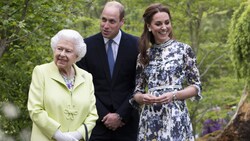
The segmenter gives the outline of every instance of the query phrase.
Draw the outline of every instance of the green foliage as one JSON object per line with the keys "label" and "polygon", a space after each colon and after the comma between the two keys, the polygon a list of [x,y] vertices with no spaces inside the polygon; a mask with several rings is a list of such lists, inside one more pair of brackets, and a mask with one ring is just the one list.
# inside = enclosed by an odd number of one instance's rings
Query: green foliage
{"label": "green foliage", "polygon": [[[4,1],[0,1],[0,16],[3,20],[0,20],[0,47],[6,47],[5,53],[0,60],[0,88],[1,92],[0,99],[0,107],[3,108],[6,103],[13,104],[17,109],[18,116],[14,118],[8,118],[1,109],[0,113],[0,140],[3,131],[6,136],[11,136],[17,140],[28,140],[28,138],[23,139],[20,133],[24,133],[31,128],[31,122],[28,115],[27,106],[27,99],[32,69],[36,65],[52,61],[52,54],[50,46],[50,38],[57,32],[63,28],[70,28],[79,31],[84,38],[99,32],[99,19],[102,8],[107,0],[54,0],[24,1],[18,0]],[[241,14],[244,12],[245,8],[240,8],[239,12],[233,18],[234,21],[229,31],[228,29],[233,11],[243,0],[230,0],[226,1],[210,0],[201,0],[197,1],[189,0],[152,0],[117,0],[125,5],[126,14],[125,17],[125,23],[122,29],[127,32],[139,36],[142,34],[143,24],[142,15],[146,7],[150,4],[155,2],[162,3],[170,8],[173,20],[172,23],[174,30],[174,34],[177,40],[190,44],[194,49],[197,55],[203,88],[203,100],[196,102],[188,102],[189,109],[194,129],[194,134],[200,134],[203,121],[208,118],[217,118],[217,116],[228,119],[227,115],[237,103],[242,92],[244,82],[240,79],[238,81],[234,78],[231,61],[235,61],[229,59],[230,54],[228,46],[226,46],[228,32],[235,33],[241,33],[247,35],[246,25],[249,25],[249,18],[244,19]],[[241,45],[244,39],[234,35],[232,39],[237,38],[233,45]],[[219,106],[222,109],[219,115],[209,110],[215,106]],[[234,52],[245,52],[238,57],[246,57],[248,50],[244,50],[240,51],[238,46]],[[247,47],[240,46],[241,49]],[[248,23],[243,22],[248,20]]]}
{"label": "green foliage", "polygon": [[[202,131],[203,122],[207,119],[224,119],[228,122],[232,116],[232,115],[235,111],[241,96],[243,92],[244,83],[243,80],[238,80],[233,78],[229,76],[225,77],[223,77],[219,79],[216,77],[211,78],[208,82],[203,82],[203,98],[201,101],[197,102],[192,102],[188,101],[188,106],[190,110],[190,115],[192,119],[194,128],[197,134],[200,134]],[[220,109],[220,112],[215,112],[213,109],[217,107],[221,108]]]}
{"label": "green foliage", "polygon": [[24,48],[19,48],[21,47],[15,44],[8,52],[4,54],[0,61],[1,66],[0,77],[1,101],[0,106],[2,110],[5,104],[13,104],[17,107],[20,112],[17,117],[13,118],[9,118],[6,114],[2,113],[0,117],[1,124],[1,128],[5,133],[6,135],[10,135],[14,137],[20,141],[21,136],[19,134],[25,130],[30,129],[31,123],[28,115],[27,106],[27,98],[29,86],[31,78],[31,72],[34,66],[41,63],[51,60],[49,57],[41,58],[42,56],[46,56],[51,53],[47,50],[40,47],[36,47],[28,46]]}
{"label": "green foliage", "polygon": [[231,48],[232,54],[232,58],[235,69],[238,77],[241,78],[245,78],[249,83],[250,79],[250,56],[250,33],[250,2],[246,2],[241,4],[241,5],[234,14],[232,20],[231,25],[229,31],[228,43]]}
{"label": "green foliage", "polygon": [[[1,128],[7,136],[11,136],[18,140],[20,140],[23,135],[22,132],[26,132],[26,130],[30,130],[31,126],[31,121],[29,118],[27,108],[27,99],[29,86],[31,78],[31,72],[35,65],[44,63],[52,60],[51,55],[50,48],[46,49],[39,47],[28,46],[23,49],[19,46],[15,45],[7,52],[3,56],[0,61],[1,66],[0,77],[1,101],[0,106],[2,110],[5,104],[12,104],[17,107],[20,112],[17,117],[13,118],[9,118],[5,113],[1,113],[0,119],[1,123]],[[46,57],[49,53],[51,57]],[[28,140],[27,136],[26,138],[22,140]]]}
{"label": "green foliage", "polygon": [[[0,99],[0,105],[1,109],[0,114],[0,140],[9,140],[6,138],[12,138],[16,140],[21,140],[28,141],[29,137],[24,138],[22,133],[26,133],[27,129],[29,132],[32,125],[27,110],[27,101],[29,86],[31,79],[31,72],[36,65],[52,61],[52,54],[50,46],[50,38],[57,32],[63,28],[73,28],[74,20],[81,16],[73,13],[74,12],[81,13],[81,9],[86,5],[78,5],[78,11],[73,11],[77,8],[71,7],[76,5],[73,0],[61,2],[56,0],[50,1],[45,0],[37,1],[26,1],[14,0],[12,1],[1,1],[0,4],[3,8],[0,9],[0,16],[3,18],[0,22],[0,34],[1,48],[6,47],[5,53],[1,56],[0,65],[0,88],[1,92]],[[18,116],[14,118],[10,118],[4,111],[6,103],[12,105],[17,108]],[[3,131],[4,136],[1,135]]]}
{"label": "green foliage", "polygon": [[83,16],[85,17],[79,17],[75,19],[74,20],[71,27],[75,29],[82,29],[80,30],[79,31],[84,38],[85,38],[92,35],[97,33],[96,29],[97,30],[99,30],[100,26],[99,28],[99,21],[100,21],[99,19],[95,19],[87,17]]}

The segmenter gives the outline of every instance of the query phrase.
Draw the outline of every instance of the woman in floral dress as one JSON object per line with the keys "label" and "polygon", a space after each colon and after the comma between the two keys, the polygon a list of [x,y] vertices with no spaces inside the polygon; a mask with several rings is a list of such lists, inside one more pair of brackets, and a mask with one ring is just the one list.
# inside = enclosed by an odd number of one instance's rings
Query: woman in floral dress
{"label": "woman in floral dress", "polygon": [[171,21],[171,16],[168,8],[160,4],[151,4],[145,11],[143,17],[145,22],[144,26],[144,30],[141,36],[140,43],[140,52],[137,63],[137,73],[136,86],[134,94],[130,101],[131,104],[136,108],[140,109],[140,121],[139,126],[138,141],[193,141],[194,139],[192,132],[192,125],[189,116],[185,100],[189,98],[198,100],[201,99],[201,84],[199,76],[199,72],[196,65],[196,58],[194,53],[189,45],[179,42],[173,39]]}

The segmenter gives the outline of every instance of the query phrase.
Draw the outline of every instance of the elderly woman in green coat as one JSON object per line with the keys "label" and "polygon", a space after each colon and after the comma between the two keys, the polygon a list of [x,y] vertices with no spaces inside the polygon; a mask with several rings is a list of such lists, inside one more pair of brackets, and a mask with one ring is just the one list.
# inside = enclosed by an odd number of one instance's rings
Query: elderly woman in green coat
{"label": "elderly woman in green coat", "polygon": [[78,61],[86,54],[86,45],[83,40],[83,38],[77,31],[68,29],[63,29],[56,34],[51,40],[51,45],[53,52],[54,61],[44,64],[36,66],[33,70],[28,99],[28,109],[30,117],[33,122],[32,128],[31,141],[71,141],[86,140],[86,133],[90,136],[91,132],[95,125],[95,123],[98,118],[97,111],[95,105],[96,100],[94,94],[94,88],[91,74],[79,68],[74,64]]}

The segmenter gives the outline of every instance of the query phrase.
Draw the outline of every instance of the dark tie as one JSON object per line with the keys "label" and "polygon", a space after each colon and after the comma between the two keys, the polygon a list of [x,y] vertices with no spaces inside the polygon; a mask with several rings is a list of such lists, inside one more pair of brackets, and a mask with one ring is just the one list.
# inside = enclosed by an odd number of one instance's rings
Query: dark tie
{"label": "dark tie", "polygon": [[110,73],[111,77],[112,77],[114,65],[114,59],[113,55],[112,44],[113,40],[111,38],[108,42],[108,48],[107,53],[109,65]]}

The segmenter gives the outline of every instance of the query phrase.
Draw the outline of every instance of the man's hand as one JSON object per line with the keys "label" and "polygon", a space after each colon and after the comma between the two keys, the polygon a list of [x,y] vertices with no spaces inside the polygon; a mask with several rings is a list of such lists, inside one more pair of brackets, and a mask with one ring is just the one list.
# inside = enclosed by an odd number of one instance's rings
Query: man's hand
{"label": "man's hand", "polygon": [[126,124],[122,122],[120,116],[116,113],[108,113],[102,120],[103,123],[104,121],[104,125],[108,128],[114,131],[115,130],[119,127],[121,127]]}

